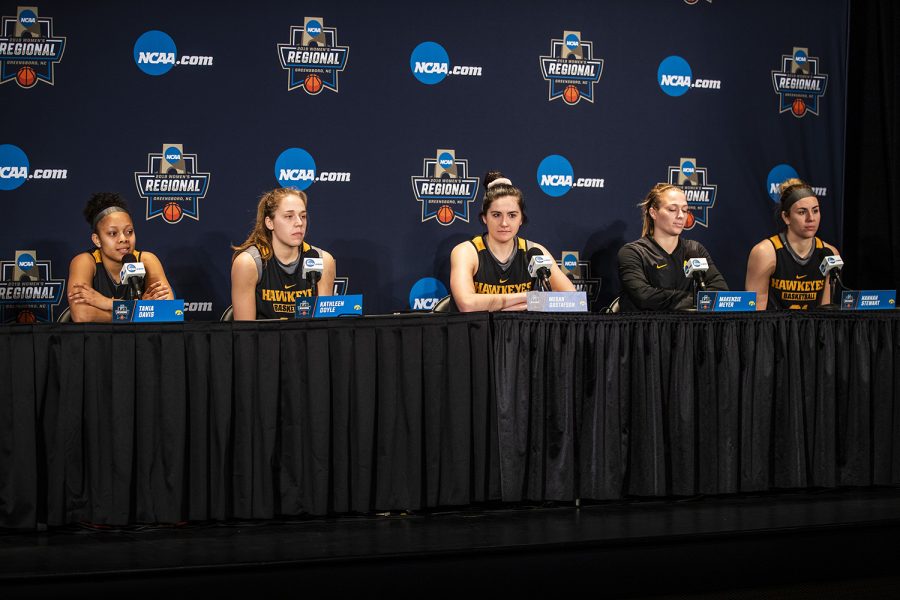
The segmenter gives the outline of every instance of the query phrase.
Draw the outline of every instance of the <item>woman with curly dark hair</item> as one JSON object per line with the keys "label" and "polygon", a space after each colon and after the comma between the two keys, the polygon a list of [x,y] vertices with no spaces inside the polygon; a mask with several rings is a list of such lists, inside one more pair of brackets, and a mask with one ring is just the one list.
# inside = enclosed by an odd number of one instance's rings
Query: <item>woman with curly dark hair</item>
{"label": "woman with curly dark hair", "polygon": [[93,194],[82,213],[91,227],[92,248],[75,256],[70,264],[67,294],[73,322],[104,322],[112,320],[112,304],[114,299],[123,299],[127,287],[119,279],[124,262],[142,262],[146,271],[140,298],[149,300],[175,299],[159,259],[152,253],[135,249],[136,240],[133,222],[123,198],[117,193],[102,192]]}

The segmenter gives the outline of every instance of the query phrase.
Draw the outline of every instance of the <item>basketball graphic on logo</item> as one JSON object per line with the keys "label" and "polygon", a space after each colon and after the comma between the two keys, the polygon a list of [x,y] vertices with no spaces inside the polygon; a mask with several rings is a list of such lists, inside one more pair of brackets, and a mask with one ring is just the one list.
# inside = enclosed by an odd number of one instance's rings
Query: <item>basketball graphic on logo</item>
{"label": "basketball graphic on logo", "polygon": [[16,318],[16,322],[19,323],[31,324],[36,322],[36,318],[33,312],[29,310],[23,310],[18,313]]}
{"label": "basketball graphic on logo", "polygon": [[322,88],[322,81],[319,75],[315,74],[310,74],[305,77],[304,83],[304,87],[306,91],[310,94],[316,94],[320,92]]}
{"label": "basketball graphic on logo", "polygon": [[17,71],[16,80],[19,85],[24,88],[29,88],[35,85],[37,80],[36,74],[33,68],[29,66],[23,66]]}
{"label": "basketball graphic on logo", "polygon": [[792,104],[792,112],[796,117],[802,117],[805,113],[807,109],[804,100],[800,98],[796,98]]}
{"label": "basketball graphic on logo", "polygon": [[694,226],[695,222],[695,220],[694,216],[692,212],[688,212],[685,219],[684,229],[690,229]]}
{"label": "basketball graphic on logo", "polygon": [[170,223],[176,223],[181,219],[183,212],[179,204],[175,202],[168,202],[163,209],[163,216],[164,220]]}
{"label": "basketball graphic on logo", "polygon": [[575,104],[579,100],[580,94],[578,88],[571,84],[564,89],[563,97],[566,103],[571,104]]}
{"label": "basketball graphic on logo", "polygon": [[437,212],[437,219],[440,223],[445,225],[450,223],[454,219],[454,215],[452,210],[449,206],[443,205],[445,206],[441,206]]}

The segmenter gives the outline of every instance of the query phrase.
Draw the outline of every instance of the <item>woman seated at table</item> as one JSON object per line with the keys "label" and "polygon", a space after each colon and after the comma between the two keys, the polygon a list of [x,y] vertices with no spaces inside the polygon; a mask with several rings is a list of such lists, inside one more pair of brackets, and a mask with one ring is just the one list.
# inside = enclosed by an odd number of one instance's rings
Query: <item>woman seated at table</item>
{"label": "woman seated at table", "polygon": [[777,220],[782,226],[781,232],[755,245],[749,256],[745,283],[748,290],[757,292],[757,310],[776,309],[797,309],[806,310],[817,305],[830,303],[830,293],[829,278],[822,275],[819,268],[825,256],[839,254],[836,248],[816,237],[820,222],[820,209],[818,200],[809,185],[797,178],[791,178],[781,184],[781,195],[777,213]]}
{"label": "woman seated at table", "polygon": [[235,247],[231,271],[233,316],[235,320],[274,319],[294,317],[296,297],[312,296],[312,284],[302,275],[302,258],[323,258],[323,272],[316,286],[317,296],[332,296],[335,274],[335,260],[330,254],[305,242],[308,224],[308,199],[305,193],[294,188],[279,188],[263,194],[258,204],[256,222],[245,243]]}
{"label": "woman seated at table", "polygon": [[622,247],[618,253],[618,270],[621,287],[619,303],[620,311],[657,310],[680,310],[694,307],[695,284],[693,279],[685,276],[684,267],[690,258],[703,258],[708,261],[709,269],[705,274],[706,290],[728,290],[727,284],[705,248],[699,242],[680,238],[689,209],[684,193],[679,187],[669,184],[656,184],[639,205],[643,218],[642,237]]}
{"label": "woman seated at table", "polygon": [[118,193],[93,193],[83,212],[91,228],[91,237],[94,247],[75,256],[70,263],[67,295],[73,322],[111,322],[113,300],[125,298],[126,286],[120,281],[120,275],[126,256],[131,256],[133,262],[142,262],[146,272],[140,296],[144,300],[175,299],[159,259],[153,253],[135,250],[136,237],[133,223],[124,200]]}
{"label": "woman seated at table", "polygon": [[484,176],[485,193],[480,216],[487,229],[485,233],[457,245],[451,253],[451,274],[450,279],[452,298],[459,311],[526,310],[526,292],[532,289],[534,283],[528,272],[528,251],[534,248],[551,260],[549,281],[552,291],[574,291],[574,285],[560,270],[546,249],[539,244],[517,237],[520,227],[527,222],[523,193],[499,172],[493,170]]}

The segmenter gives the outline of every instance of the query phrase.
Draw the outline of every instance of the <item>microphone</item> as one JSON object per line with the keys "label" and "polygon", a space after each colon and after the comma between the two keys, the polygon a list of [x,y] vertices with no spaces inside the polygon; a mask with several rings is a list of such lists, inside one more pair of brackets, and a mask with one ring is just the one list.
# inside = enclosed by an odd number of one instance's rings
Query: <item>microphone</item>
{"label": "microphone", "polygon": [[839,255],[828,255],[830,256],[825,256],[819,268],[820,271],[823,276],[828,276],[830,272],[841,284],[843,286],[842,282],[840,282],[840,272],[845,263]]}
{"label": "microphone", "polygon": [[144,285],[144,279],[146,275],[146,271],[143,263],[137,261],[136,257],[132,252],[123,257],[123,266],[120,272],[120,278],[121,284],[126,285],[125,300],[137,300],[142,296]]}
{"label": "microphone", "polygon": [[705,273],[709,270],[709,265],[707,259],[703,258],[691,258],[686,261],[684,268],[685,277],[693,277],[699,291],[706,289]]}
{"label": "microphone", "polygon": [[825,276],[831,275],[830,286],[831,304],[826,306],[830,308],[837,306],[836,295],[836,287],[839,283],[842,289],[847,289],[841,279],[840,275],[844,262],[839,255],[827,255],[823,260],[819,267],[821,274]]}
{"label": "microphone", "polygon": [[311,249],[302,260],[302,277],[310,283],[313,298],[318,295],[317,286],[318,282],[321,278],[324,268],[324,263],[323,259],[319,257],[318,251]]}
{"label": "microphone", "polygon": [[553,263],[552,259],[543,254],[539,248],[532,248],[526,253],[526,258],[529,258],[528,271],[530,277],[538,280],[538,286],[541,291],[551,291],[549,280],[550,274],[550,267]]}

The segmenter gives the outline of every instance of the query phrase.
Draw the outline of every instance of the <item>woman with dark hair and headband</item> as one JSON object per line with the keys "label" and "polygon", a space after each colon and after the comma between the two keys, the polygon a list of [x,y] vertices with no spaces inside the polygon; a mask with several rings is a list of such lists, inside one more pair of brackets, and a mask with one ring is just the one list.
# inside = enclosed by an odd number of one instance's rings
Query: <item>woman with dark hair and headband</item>
{"label": "woman with dark hair and headband", "polygon": [[519,228],[527,222],[523,193],[499,171],[491,171],[484,176],[485,194],[480,215],[486,228],[486,232],[456,246],[451,253],[451,273],[450,280],[452,296],[456,308],[462,312],[507,310],[526,310],[526,293],[533,288],[533,280],[528,272],[529,251],[551,258],[549,281],[552,291],[574,291],[574,285],[560,270],[543,246],[518,237]]}
{"label": "woman with dark hair and headband", "polygon": [[820,209],[818,200],[808,184],[799,179],[793,178],[781,183],[781,194],[777,220],[784,226],[781,232],[755,245],[749,256],[745,284],[747,290],[757,292],[757,310],[774,309],[798,309],[803,310],[830,302],[830,290],[828,278],[822,275],[819,268],[824,257],[838,253],[837,249],[816,237],[820,222]]}
{"label": "woman with dark hair and headband", "polygon": [[83,213],[92,230],[91,237],[94,247],[75,256],[70,263],[68,286],[68,298],[73,322],[104,322],[112,320],[112,299],[121,299],[125,296],[126,286],[120,282],[120,273],[126,256],[133,255],[134,261],[143,263],[146,273],[141,299],[149,300],[175,299],[159,259],[151,253],[136,250],[134,226],[125,202],[118,193],[94,193],[86,205]]}

